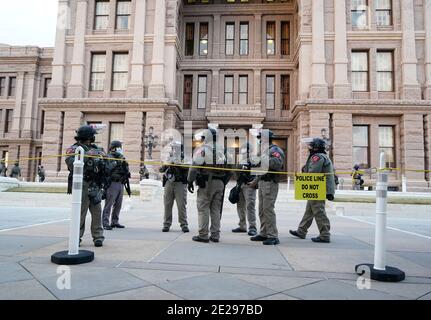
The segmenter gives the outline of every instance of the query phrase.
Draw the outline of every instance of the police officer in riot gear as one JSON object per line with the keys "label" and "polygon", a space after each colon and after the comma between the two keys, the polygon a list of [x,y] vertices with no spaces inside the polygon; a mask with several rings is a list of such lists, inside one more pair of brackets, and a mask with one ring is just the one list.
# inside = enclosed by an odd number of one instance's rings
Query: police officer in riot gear
{"label": "police officer in riot gear", "polygon": [[21,168],[19,166],[19,162],[15,162],[14,167],[12,167],[10,175],[11,178],[16,178],[17,180],[20,176],[21,178]]}
{"label": "police officer in riot gear", "polygon": [[[106,191],[106,196],[105,205],[103,211],[103,228],[106,230],[111,230],[114,228],[125,228],[124,225],[119,224],[119,216],[122,205],[124,191],[124,186],[128,183],[130,176],[129,166],[125,159],[123,152],[121,141],[111,141],[109,152],[107,156],[111,171],[108,174],[108,184]],[[109,222],[111,216],[111,224]],[[111,208],[112,210],[112,218],[111,215]],[[117,160],[110,160],[112,159],[119,159]]]}
{"label": "police officer in riot gear", "polygon": [[[226,170],[208,169],[211,168],[226,168],[227,161],[225,153],[224,146],[217,145],[217,131],[212,128],[205,131],[205,137],[203,137],[204,144],[196,150],[193,162],[193,166],[209,167],[207,168],[197,168],[193,167],[189,170],[188,179],[188,188],[189,192],[194,193],[194,182],[199,187],[197,194],[197,204],[198,214],[199,234],[191,239],[194,241],[208,243],[209,241],[218,243],[220,238],[220,224],[222,212],[225,188],[232,174]],[[208,226],[211,218],[211,227]]]}
{"label": "police officer in riot gear", "polygon": [[94,144],[95,138],[97,131],[93,126],[86,125],[80,127],[76,132],[75,140],[78,141],[66,150],[69,155],[65,161],[70,172],[68,182],[68,193],[72,193],[72,186],[73,168],[76,150],[79,146],[83,148],[87,157],[84,158],[84,169],[83,176],[82,197],[80,227],[80,243],[84,234],[87,211],[90,210],[91,216],[91,231],[94,243],[97,248],[103,246],[104,237],[101,216],[101,205],[103,189],[106,184],[105,178],[107,165],[105,160],[103,159],[106,155],[103,149]]}
{"label": "police officer in riot gear", "polygon": [[0,162],[0,176],[4,176],[5,178],[6,174],[7,168],[5,164],[4,159],[1,159]]}
{"label": "police officer in riot gear", "polygon": [[239,188],[239,200],[237,204],[237,211],[239,219],[239,227],[232,230],[233,233],[247,233],[247,220],[249,225],[248,235],[253,236],[257,235],[256,218],[256,188],[252,187],[249,184],[256,178],[249,170],[251,170],[253,166],[251,162],[250,155],[251,147],[250,143],[247,143],[240,148],[240,154],[244,157],[239,164],[240,169],[247,171],[240,171],[237,175],[237,188]]}
{"label": "police officer in riot gear", "polygon": [[[334,201],[335,189],[334,172],[333,165],[326,152],[326,144],[324,140],[319,138],[315,138],[313,139],[304,139],[303,142],[307,144],[310,154],[305,165],[302,169],[303,173],[326,173],[326,186],[327,200]],[[330,242],[330,222],[326,214],[325,207],[326,201],[316,201],[308,200],[305,213],[296,231],[290,230],[290,234],[301,239],[305,239],[310,226],[315,218],[320,234],[319,236],[311,239],[313,242],[328,243]]]}
{"label": "police officer in riot gear", "polygon": [[251,241],[261,241],[265,245],[276,245],[280,243],[278,237],[278,231],[276,223],[275,203],[278,195],[280,175],[272,172],[282,171],[285,160],[285,155],[282,149],[273,144],[274,133],[268,130],[269,147],[267,147],[262,145],[262,132],[259,133],[257,137],[259,139],[261,146],[261,163],[268,163],[268,173],[257,177],[251,184],[251,186],[258,186],[259,205],[260,233],[252,238],[251,236]]}
{"label": "police officer in riot gear", "polygon": [[166,162],[159,170],[163,175],[164,199],[164,222],[162,232],[169,232],[172,222],[172,212],[174,201],[176,202],[178,211],[178,218],[181,228],[184,233],[188,233],[189,231],[187,219],[187,186],[188,168],[180,166],[184,157],[182,149],[183,147],[181,143],[177,142],[171,142],[171,151]]}

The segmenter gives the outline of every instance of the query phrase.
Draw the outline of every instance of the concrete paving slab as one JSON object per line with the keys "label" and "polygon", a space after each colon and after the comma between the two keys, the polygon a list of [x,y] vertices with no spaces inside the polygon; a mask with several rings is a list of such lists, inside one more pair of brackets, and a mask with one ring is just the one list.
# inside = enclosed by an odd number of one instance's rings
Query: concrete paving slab
{"label": "concrete paving slab", "polygon": [[316,282],[321,281],[321,279],[315,278],[303,278],[293,277],[271,276],[263,276],[257,277],[254,275],[240,275],[230,275],[233,277],[239,279],[264,287],[271,289],[275,291],[280,292],[299,287],[310,284]]}
{"label": "concrete paving slab", "polygon": [[[394,295],[405,297],[411,299],[417,299],[421,297],[431,291],[431,284],[418,284],[396,283],[387,283],[374,281],[370,281],[370,289]],[[350,281],[342,280],[340,281],[349,284],[356,287],[356,281]]]}
{"label": "concrete paving slab", "polygon": [[275,246],[247,246],[227,244],[220,243],[216,244],[212,243],[208,244],[198,243],[191,242],[175,242],[152,261],[157,262],[202,265],[238,266],[273,269],[277,269],[292,270]]}
{"label": "concrete paving slab", "polygon": [[352,285],[335,280],[327,280],[297,288],[285,291],[284,293],[297,298],[311,300],[399,300],[404,298],[399,296],[385,293],[373,290],[360,290]]}
{"label": "concrete paving slab", "polygon": [[224,274],[214,274],[210,275],[202,276],[175,281],[158,285],[163,289],[176,295],[186,299],[199,300],[217,300],[221,299],[226,300],[252,300],[271,295],[276,293],[275,291],[240,280]]}
{"label": "concrete paving slab", "polygon": [[98,296],[91,298],[85,300],[116,300],[114,301],[121,300],[156,300],[182,300],[181,298],[154,286],[146,287],[137,289],[125,291],[117,293],[106,295]]}
{"label": "concrete paving slab", "polygon": [[[72,267],[84,267],[82,268],[91,267],[103,267],[114,268],[120,265],[123,261],[121,260],[110,260],[100,259],[96,256],[95,255],[95,259],[91,262],[87,264],[77,265]],[[43,257],[30,257],[26,258],[25,262],[27,263],[48,264],[56,266],[51,261],[51,256],[45,256]]]}
{"label": "concrete paving slab", "polygon": [[25,236],[29,235],[34,236],[41,236],[45,237],[48,235],[52,237],[56,237],[63,238],[68,237],[69,230],[69,226],[70,222],[68,220],[63,222],[58,222],[50,224],[46,224],[38,226],[34,226],[30,228],[26,227],[13,230],[5,232],[1,232],[0,235],[20,235]]}
{"label": "concrete paving slab", "polygon": [[292,297],[282,293],[278,293],[278,294],[273,295],[262,298],[256,299],[259,300],[275,300],[279,301],[284,300],[300,300],[300,299]]}
{"label": "concrete paving slab", "polygon": [[24,269],[18,263],[10,262],[0,262],[0,283],[13,282],[15,281],[30,280],[34,278]]}
{"label": "concrete paving slab", "polygon": [[131,227],[127,227],[124,229],[116,229],[109,231],[105,231],[104,234],[106,240],[151,240],[172,241],[174,240],[183,234],[181,231],[172,231],[167,233],[163,233],[160,227],[160,230],[155,229],[146,227],[146,228]]}
{"label": "concrete paving slab", "polygon": [[425,295],[418,299],[419,300],[431,300],[431,292],[429,293],[426,295]]}
{"label": "concrete paving slab", "polygon": [[178,271],[202,272],[211,272],[215,273],[219,271],[219,266],[207,266],[197,265],[185,264],[163,263],[155,263],[151,262],[149,263],[145,262],[125,261],[118,267],[125,268],[140,269],[155,270]]}
{"label": "concrete paving slab", "polygon": [[46,287],[57,297],[60,299],[69,300],[81,299],[95,296],[104,295],[138,288],[147,286],[151,286],[151,284],[143,280],[117,269],[100,268],[82,269],[75,268],[71,272],[71,289],[66,289],[62,290],[57,287],[58,276],[50,277],[38,277],[38,280]]}
{"label": "concrete paving slab", "polygon": [[25,281],[19,281],[11,282],[0,284],[0,300],[56,300],[56,297],[49,292],[45,287],[35,280],[29,280]]}
{"label": "concrete paving slab", "polygon": [[[345,249],[349,250],[364,249],[370,249],[374,248],[370,244],[360,241],[349,236],[337,234],[333,234],[331,237],[331,243],[325,244],[325,248],[332,249]],[[284,236],[280,236],[280,240],[281,244],[278,246],[281,248],[308,248],[315,244],[311,241],[312,235],[308,235],[307,239],[304,240],[296,238],[290,235],[286,235]]]}
{"label": "concrete paving slab", "polygon": [[51,245],[63,242],[65,238],[45,237],[41,237],[26,235],[28,236],[4,235],[0,234],[0,244],[1,242],[0,251],[0,255],[16,255],[24,253]]}
{"label": "concrete paving slab", "polygon": [[153,270],[137,269],[118,268],[121,270],[129,273],[137,277],[153,284],[157,284],[190,278],[198,276],[207,275],[211,273],[200,272],[180,271]]}
{"label": "concrete paving slab", "polygon": [[392,255],[398,256],[410,261],[414,261],[416,265],[417,264],[420,265],[426,268],[430,268],[431,266],[431,252],[419,252],[400,251],[396,252],[391,252]]}

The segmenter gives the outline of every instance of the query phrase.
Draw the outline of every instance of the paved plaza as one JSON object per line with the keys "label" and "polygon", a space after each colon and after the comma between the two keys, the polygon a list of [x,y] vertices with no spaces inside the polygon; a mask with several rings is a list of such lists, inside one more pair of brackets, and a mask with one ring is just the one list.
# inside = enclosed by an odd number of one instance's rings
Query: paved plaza
{"label": "paved plaza", "polygon": [[[334,204],[327,208],[332,224],[332,244],[314,244],[309,239],[301,240],[291,237],[288,231],[295,228],[302,217],[305,202],[295,202],[285,188],[281,188],[281,194],[276,206],[281,245],[268,247],[250,241],[248,236],[231,233],[237,222],[235,207],[226,201],[222,222],[221,242],[206,244],[192,242],[191,237],[197,233],[197,217],[195,197],[189,194],[189,221],[191,233],[183,234],[176,222],[169,233],[162,233],[163,202],[159,192],[152,202],[143,202],[136,196],[126,205],[132,208],[122,213],[121,222],[128,227],[122,230],[105,231],[106,240],[102,248],[94,248],[88,228],[81,247],[95,252],[95,262],[70,268],[70,290],[57,285],[64,269],[50,262],[51,253],[68,249],[68,228],[71,196],[61,194],[0,193],[0,299],[164,299],[251,299],[295,300],[300,299],[371,299],[383,300],[406,299],[431,299],[431,211],[429,206],[403,205],[389,205],[387,263],[406,272],[406,281],[396,284],[371,282],[369,289],[358,289],[354,268],[357,263],[373,263],[374,247],[374,204],[336,203],[343,210],[337,210]],[[317,235],[317,227],[313,225],[309,236]]]}

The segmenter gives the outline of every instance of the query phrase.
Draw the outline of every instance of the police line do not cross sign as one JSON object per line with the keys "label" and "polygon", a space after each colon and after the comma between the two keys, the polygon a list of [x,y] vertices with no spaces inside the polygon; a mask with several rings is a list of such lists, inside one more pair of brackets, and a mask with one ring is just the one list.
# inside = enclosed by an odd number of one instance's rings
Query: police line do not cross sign
{"label": "police line do not cross sign", "polygon": [[303,200],[326,201],[326,174],[297,174],[295,177],[295,200]]}

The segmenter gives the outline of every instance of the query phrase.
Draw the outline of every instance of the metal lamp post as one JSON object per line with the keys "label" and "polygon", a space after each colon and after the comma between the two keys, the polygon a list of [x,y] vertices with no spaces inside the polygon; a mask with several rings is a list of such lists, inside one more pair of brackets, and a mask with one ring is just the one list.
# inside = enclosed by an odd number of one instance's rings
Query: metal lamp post
{"label": "metal lamp post", "polygon": [[159,138],[158,136],[153,134],[154,133],[154,129],[155,128],[151,127],[149,129],[148,135],[145,135],[145,142],[144,140],[145,148],[149,149],[148,150],[148,157],[151,161],[152,159],[152,150],[158,146],[159,142]]}

